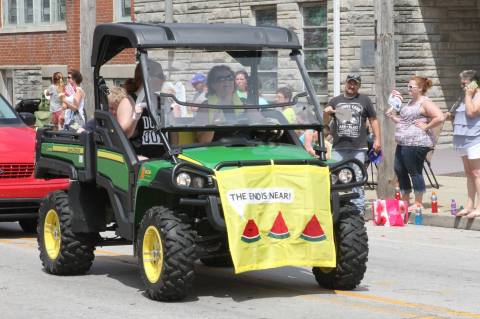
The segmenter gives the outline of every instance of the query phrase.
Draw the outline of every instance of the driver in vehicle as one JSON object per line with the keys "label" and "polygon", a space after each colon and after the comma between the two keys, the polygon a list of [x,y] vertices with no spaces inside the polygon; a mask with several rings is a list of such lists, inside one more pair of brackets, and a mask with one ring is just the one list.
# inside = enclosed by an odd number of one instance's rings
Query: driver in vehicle
{"label": "driver in vehicle", "polygon": [[[207,104],[212,105],[243,105],[243,104],[240,98],[235,92],[235,87],[234,83],[235,77],[234,73],[231,68],[225,65],[219,65],[213,67],[209,72],[207,78],[208,95],[207,96]],[[203,123],[207,123],[210,125],[221,122],[227,122],[236,123],[240,115],[246,115],[250,119],[262,117],[257,111],[253,112],[233,109],[223,109],[225,110],[203,108],[198,110],[196,117],[196,121]],[[215,134],[215,139],[220,139],[218,132],[209,131],[205,132],[197,132],[197,138],[199,143],[209,143],[213,141]]]}

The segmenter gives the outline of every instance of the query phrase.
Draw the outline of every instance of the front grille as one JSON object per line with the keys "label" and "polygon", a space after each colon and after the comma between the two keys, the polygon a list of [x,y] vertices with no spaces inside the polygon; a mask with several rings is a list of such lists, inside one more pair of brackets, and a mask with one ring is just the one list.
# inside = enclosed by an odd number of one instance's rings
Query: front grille
{"label": "front grille", "polygon": [[34,168],[34,164],[33,163],[29,164],[21,163],[1,163],[0,166],[0,179],[26,178],[31,177],[33,174]]}

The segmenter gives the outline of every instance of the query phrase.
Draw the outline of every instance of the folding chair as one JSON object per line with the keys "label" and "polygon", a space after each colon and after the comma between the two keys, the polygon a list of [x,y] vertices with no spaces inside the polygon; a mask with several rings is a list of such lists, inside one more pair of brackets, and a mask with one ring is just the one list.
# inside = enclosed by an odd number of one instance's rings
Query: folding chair
{"label": "folding chair", "polygon": [[425,157],[424,165],[423,169],[428,180],[432,188],[439,189],[440,186],[438,182],[431,166],[431,160],[433,156],[434,149],[432,148],[427,154],[426,159]]}
{"label": "folding chair", "polygon": [[431,166],[431,162],[435,148],[439,139],[440,134],[443,129],[443,125],[437,128],[433,129],[434,141],[434,145],[431,149],[427,154],[426,158],[425,158],[423,170],[432,188],[439,189],[440,186],[438,182]]}

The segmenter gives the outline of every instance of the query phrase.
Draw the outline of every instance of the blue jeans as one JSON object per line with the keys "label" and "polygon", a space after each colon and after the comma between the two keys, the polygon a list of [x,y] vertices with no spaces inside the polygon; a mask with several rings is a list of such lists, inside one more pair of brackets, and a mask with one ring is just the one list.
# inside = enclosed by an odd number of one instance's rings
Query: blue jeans
{"label": "blue jeans", "polygon": [[[338,149],[336,150],[332,150],[332,159],[336,161],[340,161],[354,158],[364,163],[366,159],[366,150],[342,149]],[[365,194],[363,186],[359,187],[353,187],[352,191],[359,194],[359,198],[351,200],[351,201],[357,208],[359,212],[363,214],[365,209]],[[361,172],[358,168],[355,170],[356,178],[357,180],[361,179]]]}
{"label": "blue jeans", "polygon": [[415,195],[423,194],[426,190],[423,172],[424,162],[427,154],[431,149],[427,147],[415,146],[405,146],[397,145],[395,153],[394,169],[398,179],[400,190],[402,194],[409,194],[413,187]]}

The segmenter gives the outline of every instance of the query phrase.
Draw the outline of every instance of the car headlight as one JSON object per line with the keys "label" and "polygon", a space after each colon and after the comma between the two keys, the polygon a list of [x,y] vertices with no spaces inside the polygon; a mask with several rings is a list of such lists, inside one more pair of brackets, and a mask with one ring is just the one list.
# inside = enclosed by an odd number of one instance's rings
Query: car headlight
{"label": "car headlight", "polygon": [[351,169],[345,168],[343,169],[341,169],[338,174],[338,179],[344,184],[350,183],[352,181],[353,177],[353,173]]}
{"label": "car headlight", "polygon": [[188,187],[189,187],[192,181],[192,180],[191,176],[188,173],[182,172],[178,174],[176,178],[176,183],[181,186]]}
{"label": "car headlight", "polygon": [[191,186],[195,188],[203,188],[205,185],[205,179],[202,177],[198,176],[194,176],[192,180]]}

